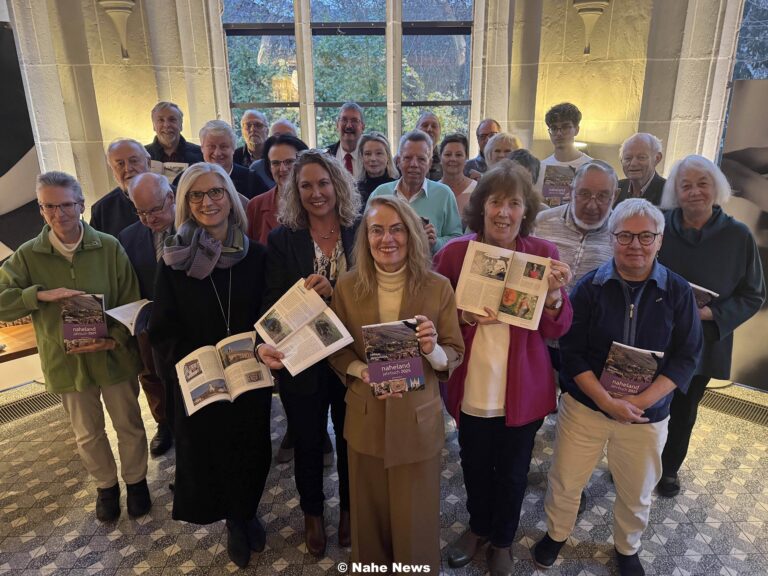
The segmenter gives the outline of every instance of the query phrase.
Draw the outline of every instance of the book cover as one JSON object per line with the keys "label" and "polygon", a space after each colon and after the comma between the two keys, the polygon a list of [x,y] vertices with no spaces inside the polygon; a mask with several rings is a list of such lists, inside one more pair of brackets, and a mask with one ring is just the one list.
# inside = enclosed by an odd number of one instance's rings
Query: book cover
{"label": "book cover", "polygon": [[613,341],[600,378],[600,383],[612,396],[617,397],[628,395],[635,395],[644,391],[653,381],[659,369],[659,362],[664,356],[663,352],[652,351],[629,346]]}
{"label": "book cover", "polygon": [[569,166],[546,165],[542,188],[542,193],[545,203],[552,208],[568,202],[570,197],[571,185],[575,173],[574,169]]}
{"label": "book cover", "polygon": [[62,310],[62,329],[65,351],[69,352],[80,347],[94,344],[98,340],[108,337],[107,325],[103,295],[97,294],[85,294],[67,298],[61,302]]}
{"label": "book cover", "polygon": [[689,283],[693,292],[696,303],[698,308],[702,308],[709,305],[714,299],[719,297],[719,294],[715,292],[690,282]]}
{"label": "book cover", "polygon": [[374,395],[379,396],[388,393],[402,393],[423,389],[425,385],[423,365],[416,331],[417,322],[414,318],[394,322],[364,326],[362,328],[370,381]]}

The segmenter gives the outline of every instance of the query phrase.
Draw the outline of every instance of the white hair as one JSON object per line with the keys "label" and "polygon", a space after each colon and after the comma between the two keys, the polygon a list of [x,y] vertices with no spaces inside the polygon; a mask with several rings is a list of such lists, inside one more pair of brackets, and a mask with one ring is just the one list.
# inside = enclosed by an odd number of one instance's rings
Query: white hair
{"label": "white hair", "polygon": [[657,233],[663,234],[665,226],[665,220],[662,211],[645,199],[641,198],[631,198],[621,202],[614,208],[608,221],[608,228],[611,233],[615,233],[619,226],[624,223],[627,219],[638,216],[647,217],[655,223]]}
{"label": "white hair", "polygon": [[229,137],[233,148],[236,148],[236,136],[234,131],[230,125],[226,122],[221,120],[210,120],[203,125],[199,132],[199,139],[201,144],[204,144],[205,139],[209,134],[214,135],[224,135]]}
{"label": "white hair", "polygon": [[657,154],[662,153],[662,141],[654,135],[649,133],[639,132],[627,138],[621,145],[619,151],[619,159],[623,158],[624,149],[632,140],[642,140],[650,149],[652,154]]}
{"label": "white hair", "polygon": [[690,169],[697,169],[703,171],[711,177],[713,181],[715,190],[715,199],[714,203],[721,206],[728,202],[731,196],[731,187],[727,179],[723,173],[711,160],[699,155],[689,155],[674,164],[669,174],[663,190],[660,206],[663,209],[672,209],[679,206],[677,195],[678,180],[684,171]]}

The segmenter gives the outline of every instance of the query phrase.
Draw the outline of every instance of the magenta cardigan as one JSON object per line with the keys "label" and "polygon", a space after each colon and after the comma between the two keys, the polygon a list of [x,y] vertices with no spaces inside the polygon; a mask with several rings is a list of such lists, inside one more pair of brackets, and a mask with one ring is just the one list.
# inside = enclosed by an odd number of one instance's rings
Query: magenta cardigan
{"label": "magenta cardigan", "polygon": [[[545,417],[555,409],[556,403],[555,382],[550,358],[545,339],[556,340],[567,332],[571,324],[573,312],[566,292],[562,288],[563,304],[557,316],[553,318],[544,312],[537,331],[510,326],[510,340],[509,344],[505,410],[506,426],[522,426]],[[461,329],[466,349],[463,363],[454,371],[447,384],[446,408],[458,423],[461,404],[464,393],[464,384],[477,326],[462,325]],[[437,272],[447,277],[455,289],[470,240],[476,240],[476,235],[472,234],[450,241],[434,256],[434,267]],[[549,241],[529,236],[517,236],[517,250],[529,254],[559,259],[557,247]]]}

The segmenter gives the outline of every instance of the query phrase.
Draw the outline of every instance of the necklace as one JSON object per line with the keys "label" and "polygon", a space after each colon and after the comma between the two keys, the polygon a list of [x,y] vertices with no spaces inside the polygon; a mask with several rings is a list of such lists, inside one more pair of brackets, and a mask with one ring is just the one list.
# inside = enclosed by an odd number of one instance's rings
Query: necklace
{"label": "necklace", "polygon": [[226,333],[227,337],[231,335],[230,324],[231,297],[232,277],[232,268],[230,268],[229,271],[228,304],[226,317],[224,314],[224,311],[222,303],[217,289],[213,280],[212,276],[209,276],[217,300],[219,305],[221,314],[226,326]]}
{"label": "necklace", "polygon": [[326,240],[330,239],[331,237],[336,231],[335,227],[332,226],[330,230],[327,234],[324,235],[320,233],[313,230],[314,233],[318,235],[321,239]]}

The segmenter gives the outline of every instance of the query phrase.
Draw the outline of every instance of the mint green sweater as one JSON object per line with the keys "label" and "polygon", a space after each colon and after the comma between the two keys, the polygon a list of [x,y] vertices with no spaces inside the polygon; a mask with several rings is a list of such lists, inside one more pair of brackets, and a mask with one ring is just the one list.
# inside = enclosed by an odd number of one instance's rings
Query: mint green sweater
{"label": "mint green sweater", "polygon": [[49,240],[49,225],[45,226],[37,237],[23,244],[0,268],[0,320],[9,321],[31,314],[47,390],[56,393],[80,391],[93,386],[105,386],[136,378],[141,366],[134,339],[123,325],[108,318],[109,336],[117,342],[115,350],[78,354],[65,354],[63,345],[61,307],[57,302],[41,302],[37,300],[37,291],[64,287],[102,295],[107,309],[140,299],[138,282],[127,255],[114,237],[99,232],[84,223],[83,239],[71,262],[54,250]]}

